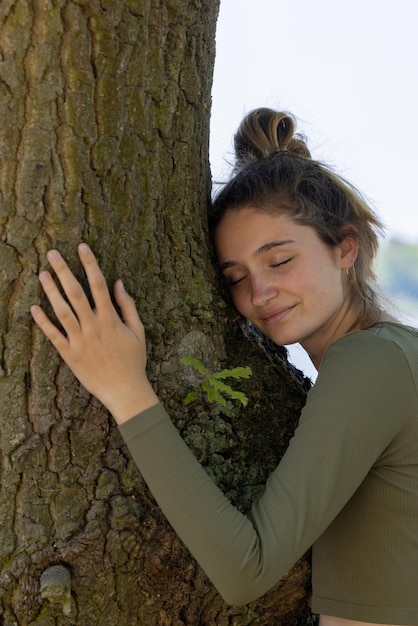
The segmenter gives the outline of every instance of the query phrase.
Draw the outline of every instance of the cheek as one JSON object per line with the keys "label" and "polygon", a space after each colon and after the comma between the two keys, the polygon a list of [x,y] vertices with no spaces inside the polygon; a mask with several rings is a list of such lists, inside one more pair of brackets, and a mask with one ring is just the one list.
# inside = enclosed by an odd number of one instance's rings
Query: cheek
{"label": "cheek", "polygon": [[299,294],[305,299],[308,299],[312,305],[320,309],[329,305],[332,306],[340,302],[343,297],[343,290],[340,273],[334,270],[332,271],[324,267],[324,271],[314,272],[308,270],[300,274],[297,281]]}
{"label": "cheek", "polygon": [[235,307],[244,318],[251,319],[254,315],[254,307],[252,301],[252,295],[250,286],[247,280],[242,284],[237,285],[230,290],[230,295],[232,302]]}
{"label": "cheek", "polygon": [[242,315],[246,316],[245,314],[248,309],[249,304],[248,300],[245,296],[243,289],[232,289],[230,292],[231,299],[235,307]]}
{"label": "cheek", "polygon": [[287,282],[282,285],[282,289],[293,293],[302,297],[309,296],[318,296],[318,292],[324,288],[323,280],[319,280],[318,276],[308,268],[304,270],[299,271],[292,276],[290,278]]}
{"label": "cheek", "polygon": [[339,273],[329,274],[328,279],[322,281],[320,288],[318,300],[319,305],[325,307],[323,308],[329,307],[331,308],[341,306],[344,299],[344,291],[340,275]]}

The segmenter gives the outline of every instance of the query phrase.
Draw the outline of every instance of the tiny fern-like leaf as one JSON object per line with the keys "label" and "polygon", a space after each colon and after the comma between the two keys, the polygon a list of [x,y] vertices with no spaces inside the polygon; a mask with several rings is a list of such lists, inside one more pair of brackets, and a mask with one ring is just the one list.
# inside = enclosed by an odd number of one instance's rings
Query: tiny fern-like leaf
{"label": "tiny fern-like leaf", "polygon": [[225,369],[219,372],[212,374],[212,378],[221,379],[232,377],[231,378],[239,379],[243,378],[248,379],[252,375],[252,371],[250,367],[237,367],[232,369]]}
{"label": "tiny fern-like leaf", "polygon": [[186,405],[187,405],[194,401],[196,397],[197,393],[194,391],[190,392],[189,392],[183,402],[185,406]]}
{"label": "tiny fern-like leaf", "polygon": [[238,400],[245,408],[248,404],[248,397],[242,392],[240,392],[232,390],[232,392],[230,395],[231,399]]}
{"label": "tiny fern-like leaf", "polygon": [[194,367],[197,371],[206,376],[210,375],[210,373],[201,362],[194,358],[190,356],[184,356],[180,361],[182,364],[187,365]]}
{"label": "tiny fern-like leaf", "polygon": [[[230,399],[239,401],[245,407],[248,403],[248,397],[242,392],[236,391],[229,385],[221,381],[227,378],[233,378],[237,380],[243,379],[248,379],[252,374],[251,367],[238,367],[231,369],[225,369],[219,372],[213,373],[209,372],[205,366],[196,359],[190,356],[184,356],[180,362],[184,365],[191,366],[204,377],[200,385],[201,390],[206,393],[207,397],[210,402],[215,402],[223,406],[227,405],[224,395],[228,396]],[[193,391],[187,394],[183,404],[188,405],[197,398],[197,391]]]}

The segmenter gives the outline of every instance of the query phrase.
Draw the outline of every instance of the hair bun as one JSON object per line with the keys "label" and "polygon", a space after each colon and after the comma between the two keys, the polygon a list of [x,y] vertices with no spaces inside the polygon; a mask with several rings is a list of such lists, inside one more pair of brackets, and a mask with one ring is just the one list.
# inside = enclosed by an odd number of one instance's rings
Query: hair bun
{"label": "hair bun", "polygon": [[285,151],[300,156],[310,158],[310,153],[307,147],[305,138],[296,132],[296,121],[290,113],[278,112],[268,108],[258,108],[248,113],[243,120],[234,138],[234,145],[236,161],[236,169],[256,160],[265,158],[278,151]]}

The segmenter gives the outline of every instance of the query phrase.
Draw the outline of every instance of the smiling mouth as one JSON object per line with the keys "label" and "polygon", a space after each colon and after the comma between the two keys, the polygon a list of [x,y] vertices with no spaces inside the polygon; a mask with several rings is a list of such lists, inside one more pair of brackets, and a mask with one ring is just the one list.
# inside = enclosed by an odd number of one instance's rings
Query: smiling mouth
{"label": "smiling mouth", "polygon": [[272,312],[270,314],[266,315],[261,318],[265,326],[270,326],[280,321],[285,317],[286,317],[289,312],[293,310],[294,306],[295,305],[283,308],[282,308]]}

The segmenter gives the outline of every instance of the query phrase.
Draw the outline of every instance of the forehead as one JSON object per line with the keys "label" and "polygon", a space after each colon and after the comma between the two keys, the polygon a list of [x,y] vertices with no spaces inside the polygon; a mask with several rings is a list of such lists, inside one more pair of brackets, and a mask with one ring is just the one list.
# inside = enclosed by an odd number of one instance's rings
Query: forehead
{"label": "forehead", "polygon": [[237,249],[245,248],[249,251],[268,251],[269,244],[273,242],[294,243],[303,241],[317,234],[312,228],[298,224],[290,218],[282,214],[277,215],[250,208],[246,208],[238,211],[232,211],[226,214],[218,226],[215,235],[215,245],[218,258],[231,254]]}

